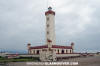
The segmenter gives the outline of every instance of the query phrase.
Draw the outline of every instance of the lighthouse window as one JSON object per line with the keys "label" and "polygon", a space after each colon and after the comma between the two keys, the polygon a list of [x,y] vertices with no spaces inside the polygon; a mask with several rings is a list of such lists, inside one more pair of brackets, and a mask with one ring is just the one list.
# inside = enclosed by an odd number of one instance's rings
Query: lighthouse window
{"label": "lighthouse window", "polygon": [[49,27],[49,24],[47,24],[47,27]]}
{"label": "lighthouse window", "polygon": [[47,33],[48,34],[49,34],[48,30]]}
{"label": "lighthouse window", "polygon": [[49,19],[49,17],[47,17],[47,22]]}

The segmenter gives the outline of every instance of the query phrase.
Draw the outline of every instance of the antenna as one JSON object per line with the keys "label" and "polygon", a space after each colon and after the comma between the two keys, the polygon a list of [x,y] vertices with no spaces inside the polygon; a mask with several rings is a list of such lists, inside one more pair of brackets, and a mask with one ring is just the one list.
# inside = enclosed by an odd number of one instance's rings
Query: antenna
{"label": "antenna", "polygon": [[47,0],[47,8],[51,6],[52,5],[51,2],[53,0]]}
{"label": "antenna", "polygon": [[54,7],[54,0],[46,0],[46,5],[47,9],[49,7]]}
{"label": "antenna", "polygon": [[47,4],[46,6],[47,6],[48,9],[49,2],[50,1],[46,0]]}

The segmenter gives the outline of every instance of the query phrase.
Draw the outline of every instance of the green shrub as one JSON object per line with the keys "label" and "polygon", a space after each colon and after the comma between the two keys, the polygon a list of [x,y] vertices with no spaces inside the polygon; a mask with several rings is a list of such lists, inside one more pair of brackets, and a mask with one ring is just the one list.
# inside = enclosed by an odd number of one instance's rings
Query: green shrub
{"label": "green shrub", "polygon": [[23,57],[19,58],[9,59],[5,58],[1,57],[3,58],[0,58],[0,62],[22,62],[35,61],[39,61],[39,58],[38,57],[28,58],[23,58],[25,57],[21,58]]}

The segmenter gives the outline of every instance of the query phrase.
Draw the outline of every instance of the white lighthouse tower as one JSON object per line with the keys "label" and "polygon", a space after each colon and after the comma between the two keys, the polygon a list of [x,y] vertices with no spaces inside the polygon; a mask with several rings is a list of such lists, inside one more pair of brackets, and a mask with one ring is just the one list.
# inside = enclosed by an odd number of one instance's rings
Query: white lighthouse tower
{"label": "white lighthouse tower", "polygon": [[55,12],[51,10],[53,9],[50,7],[49,6],[48,11],[45,12],[46,20],[46,45],[51,46],[56,44],[55,31]]}
{"label": "white lighthouse tower", "polygon": [[45,12],[46,20],[46,44],[48,47],[46,50],[45,48],[41,50],[43,51],[40,53],[40,60],[43,61],[56,61],[56,54],[55,49],[51,48],[53,47],[51,46],[56,44],[55,37],[55,12],[51,10],[53,9],[50,7],[49,6],[48,11]]}

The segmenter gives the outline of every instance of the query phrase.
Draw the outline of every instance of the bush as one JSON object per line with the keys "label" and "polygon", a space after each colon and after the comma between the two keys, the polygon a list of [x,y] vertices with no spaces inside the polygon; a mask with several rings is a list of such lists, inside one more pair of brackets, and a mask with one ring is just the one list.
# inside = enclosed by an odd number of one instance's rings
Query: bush
{"label": "bush", "polygon": [[22,62],[35,61],[39,61],[39,58],[38,57],[28,58],[30,57],[26,58],[23,57],[22,59],[22,57],[20,58],[9,59],[5,58],[0,58],[0,62]]}

